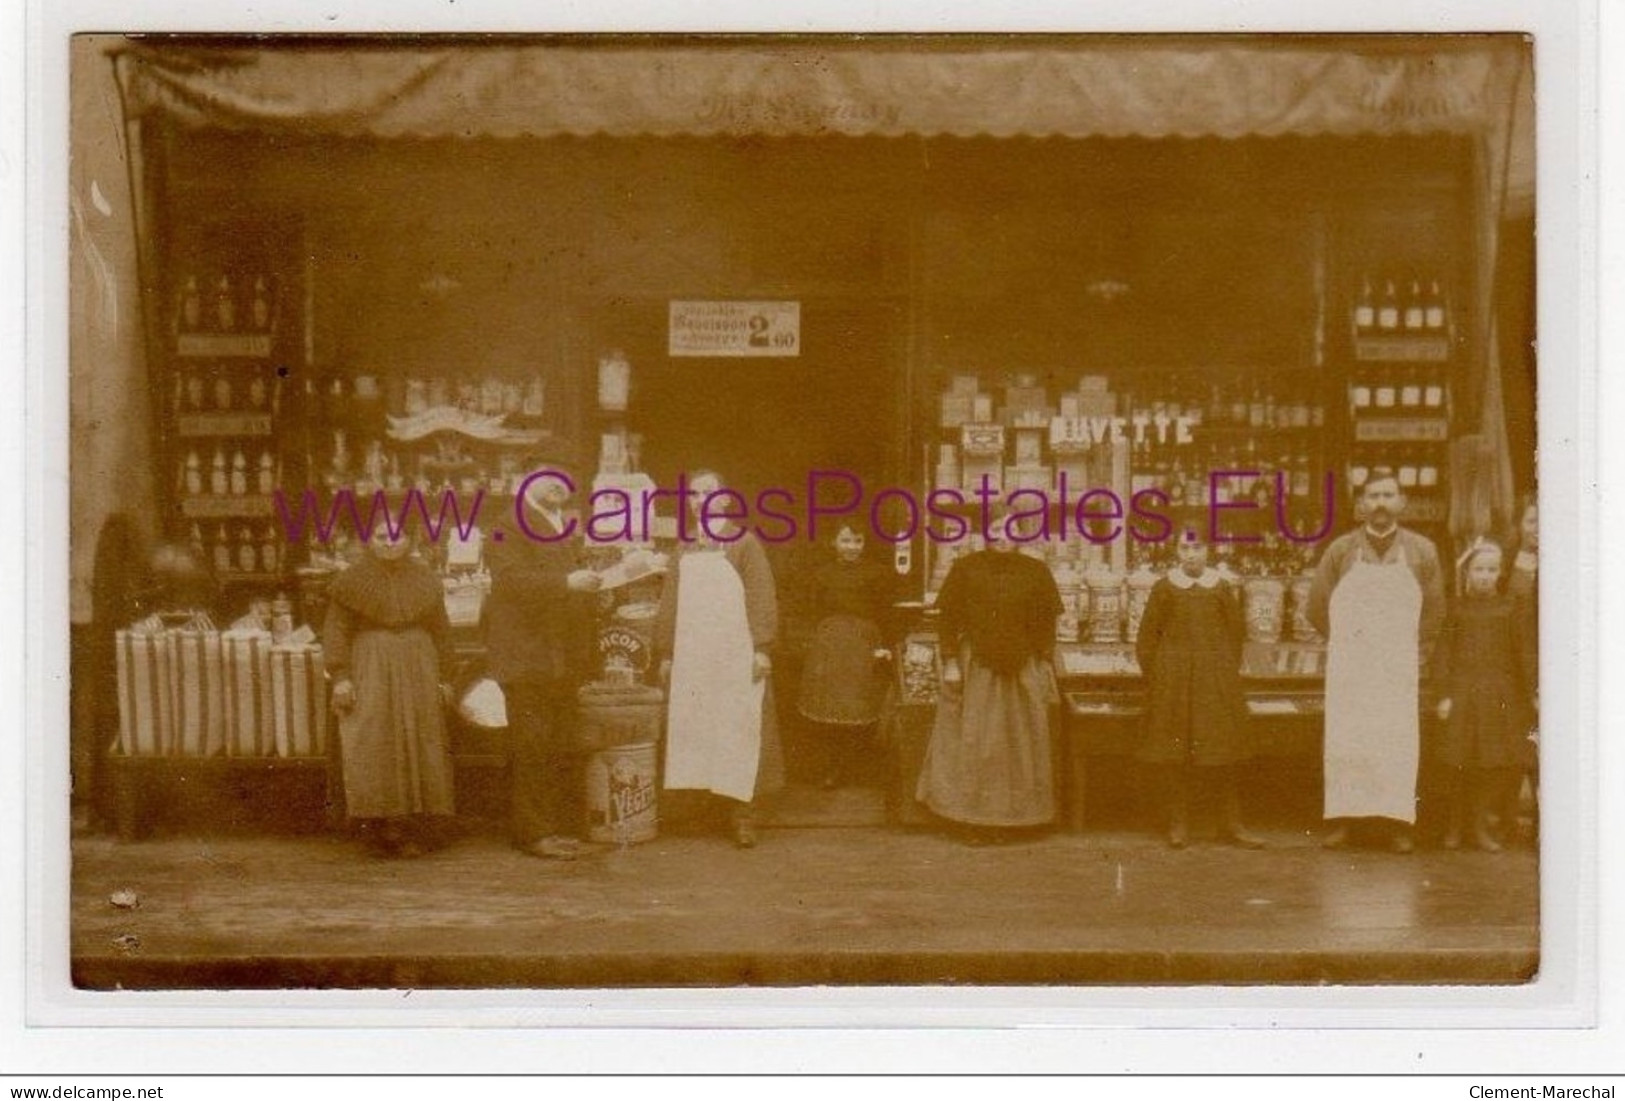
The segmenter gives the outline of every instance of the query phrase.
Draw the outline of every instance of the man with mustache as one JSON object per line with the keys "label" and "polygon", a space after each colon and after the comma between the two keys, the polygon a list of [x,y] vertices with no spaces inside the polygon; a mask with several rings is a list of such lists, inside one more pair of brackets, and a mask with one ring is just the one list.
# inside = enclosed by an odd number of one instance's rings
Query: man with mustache
{"label": "man with mustache", "polygon": [[1339,849],[1350,841],[1349,825],[1359,820],[1382,824],[1388,846],[1400,854],[1412,851],[1420,736],[1420,686],[1443,620],[1445,595],[1438,553],[1429,539],[1398,524],[1406,503],[1392,469],[1378,466],[1363,487],[1360,502],[1363,526],[1336,539],[1321,557],[1310,593],[1306,615],[1327,642],[1324,754],[1324,817],[1333,827],[1322,844]]}

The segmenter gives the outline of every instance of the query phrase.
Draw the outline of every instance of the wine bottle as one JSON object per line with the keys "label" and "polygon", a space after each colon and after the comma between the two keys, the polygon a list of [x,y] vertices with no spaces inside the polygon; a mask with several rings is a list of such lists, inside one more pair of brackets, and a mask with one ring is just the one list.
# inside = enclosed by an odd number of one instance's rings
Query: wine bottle
{"label": "wine bottle", "polygon": [[247,460],[242,450],[238,449],[232,458],[230,477],[230,490],[233,495],[245,495],[248,490]]}
{"label": "wine bottle", "polygon": [[180,327],[183,332],[196,332],[201,326],[201,298],[196,274],[189,274],[186,278],[182,295],[180,323]]}
{"label": "wine bottle", "polygon": [[1431,282],[1424,310],[1424,327],[1431,332],[1441,332],[1445,329],[1446,313],[1445,301],[1439,283],[1436,279]]}
{"label": "wine bottle", "polygon": [[271,309],[266,279],[264,275],[258,275],[255,280],[251,308],[251,322],[254,330],[263,332],[269,328],[271,313]]}
{"label": "wine bottle", "polygon": [[1400,319],[1400,308],[1394,281],[1390,279],[1385,282],[1384,290],[1377,309],[1377,327],[1380,332],[1388,334],[1398,330]]}
{"label": "wine bottle", "polygon": [[1419,332],[1424,328],[1425,310],[1419,281],[1413,279],[1410,286],[1403,313],[1403,328],[1410,332]]}
{"label": "wine bottle", "polygon": [[236,308],[230,276],[222,273],[216,287],[215,318],[218,329],[223,332],[235,331],[236,326]]}
{"label": "wine bottle", "polygon": [[218,524],[216,531],[212,551],[216,574],[223,575],[231,572],[233,568],[233,559],[229,536],[225,524]]}
{"label": "wine bottle", "polygon": [[237,557],[238,568],[245,573],[255,573],[258,560],[258,544],[250,528],[245,524],[239,528],[238,536]]}
{"label": "wine bottle", "polygon": [[209,491],[215,495],[226,495],[229,491],[229,477],[227,469],[226,460],[223,450],[217,448],[212,459]]}
{"label": "wine bottle", "polygon": [[1360,294],[1355,303],[1353,313],[1354,330],[1357,336],[1367,336],[1375,325],[1375,308],[1371,281],[1369,275],[1363,278]]}

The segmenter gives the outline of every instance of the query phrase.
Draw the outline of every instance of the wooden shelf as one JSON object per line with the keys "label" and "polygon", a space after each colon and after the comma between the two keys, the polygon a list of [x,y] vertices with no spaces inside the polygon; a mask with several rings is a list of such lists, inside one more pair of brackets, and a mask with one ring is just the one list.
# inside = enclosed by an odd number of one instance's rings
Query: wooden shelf
{"label": "wooden shelf", "polygon": [[1435,363],[1449,361],[1451,341],[1448,334],[1432,335],[1355,336],[1353,341],[1354,357],[1358,362],[1401,363]]}
{"label": "wooden shelf", "polygon": [[262,437],[271,436],[273,432],[273,418],[270,413],[250,412],[237,413],[229,412],[183,414],[177,417],[177,435],[184,438],[225,436],[230,437]]}
{"label": "wooden shelf", "polygon": [[181,502],[181,515],[191,519],[268,518],[274,514],[274,499],[271,495],[253,494],[237,495],[205,495],[182,497]]}
{"label": "wooden shelf", "polygon": [[186,333],[178,336],[176,342],[176,354],[183,358],[269,358],[272,352],[273,336],[269,333]]}
{"label": "wooden shelf", "polygon": [[1353,425],[1353,438],[1355,442],[1448,442],[1450,434],[1449,419],[1443,416],[1425,417],[1387,417],[1356,418]]}

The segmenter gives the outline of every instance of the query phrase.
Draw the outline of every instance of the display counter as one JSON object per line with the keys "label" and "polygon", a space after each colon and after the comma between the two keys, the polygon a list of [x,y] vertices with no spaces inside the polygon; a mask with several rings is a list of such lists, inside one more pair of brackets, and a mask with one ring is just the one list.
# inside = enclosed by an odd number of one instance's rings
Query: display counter
{"label": "display counter", "polygon": [[[1074,833],[1093,826],[1088,797],[1090,775],[1109,759],[1131,761],[1140,743],[1146,687],[1129,644],[1057,644],[1055,660],[1060,702],[1054,744],[1062,823]],[[1319,642],[1246,643],[1242,671],[1253,748],[1259,757],[1318,759],[1321,749],[1325,647]],[[918,826],[932,821],[932,816],[913,796],[935,715],[940,661],[935,634],[927,629],[910,632],[898,645],[895,676],[882,725],[894,766],[888,803],[893,823]]]}

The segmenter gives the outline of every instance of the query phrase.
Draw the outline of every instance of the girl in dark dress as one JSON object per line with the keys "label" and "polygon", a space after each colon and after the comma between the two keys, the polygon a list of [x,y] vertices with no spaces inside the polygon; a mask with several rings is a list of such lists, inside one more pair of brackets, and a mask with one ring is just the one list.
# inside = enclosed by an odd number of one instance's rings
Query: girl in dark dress
{"label": "girl in dark dress", "polygon": [[1179,565],[1152,588],[1136,640],[1137,658],[1150,690],[1145,735],[1138,757],[1160,770],[1168,813],[1168,843],[1176,849],[1187,845],[1189,832],[1189,805],[1193,787],[1216,793],[1220,799],[1220,837],[1242,848],[1262,848],[1263,840],[1243,828],[1235,766],[1251,756],[1240,672],[1245,625],[1241,604],[1232,586],[1207,565],[1208,548],[1200,541],[1183,541],[1178,548]]}
{"label": "girl in dark dress", "polygon": [[879,624],[888,603],[890,573],[880,564],[863,558],[865,539],[861,530],[845,524],[835,538],[835,557],[813,571],[811,602],[815,633],[808,655],[798,697],[798,712],[814,726],[823,748],[823,787],[830,790],[842,784],[853,758],[872,733],[879,714],[885,683],[876,658],[885,641]]}
{"label": "girl in dark dress", "polygon": [[1447,822],[1442,844],[1450,850],[1459,847],[1467,835],[1480,850],[1499,851],[1501,846],[1489,829],[1490,807],[1507,784],[1509,773],[1520,767],[1533,712],[1537,655],[1533,633],[1513,598],[1498,592],[1504,556],[1499,544],[1482,539],[1469,548],[1459,563],[1462,593],[1448,614],[1435,655],[1434,672],[1439,686],[1437,712],[1443,724],[1434,754],[1445,770]]}
{"label": "girl in dark dress", "polygon": [[324,657],[332,682],[332,706],[338,714],[346,813],[377,850],[386,855],[418,855],[433,843],[437,820],[447,819],[454,811],[452,766],[443,709],[450,692],[445,679],[449,628],[440,580],[429,567],[409,556],[409,542],[378,529],[369,539],[367,554],[332,582],[323,634]]}

